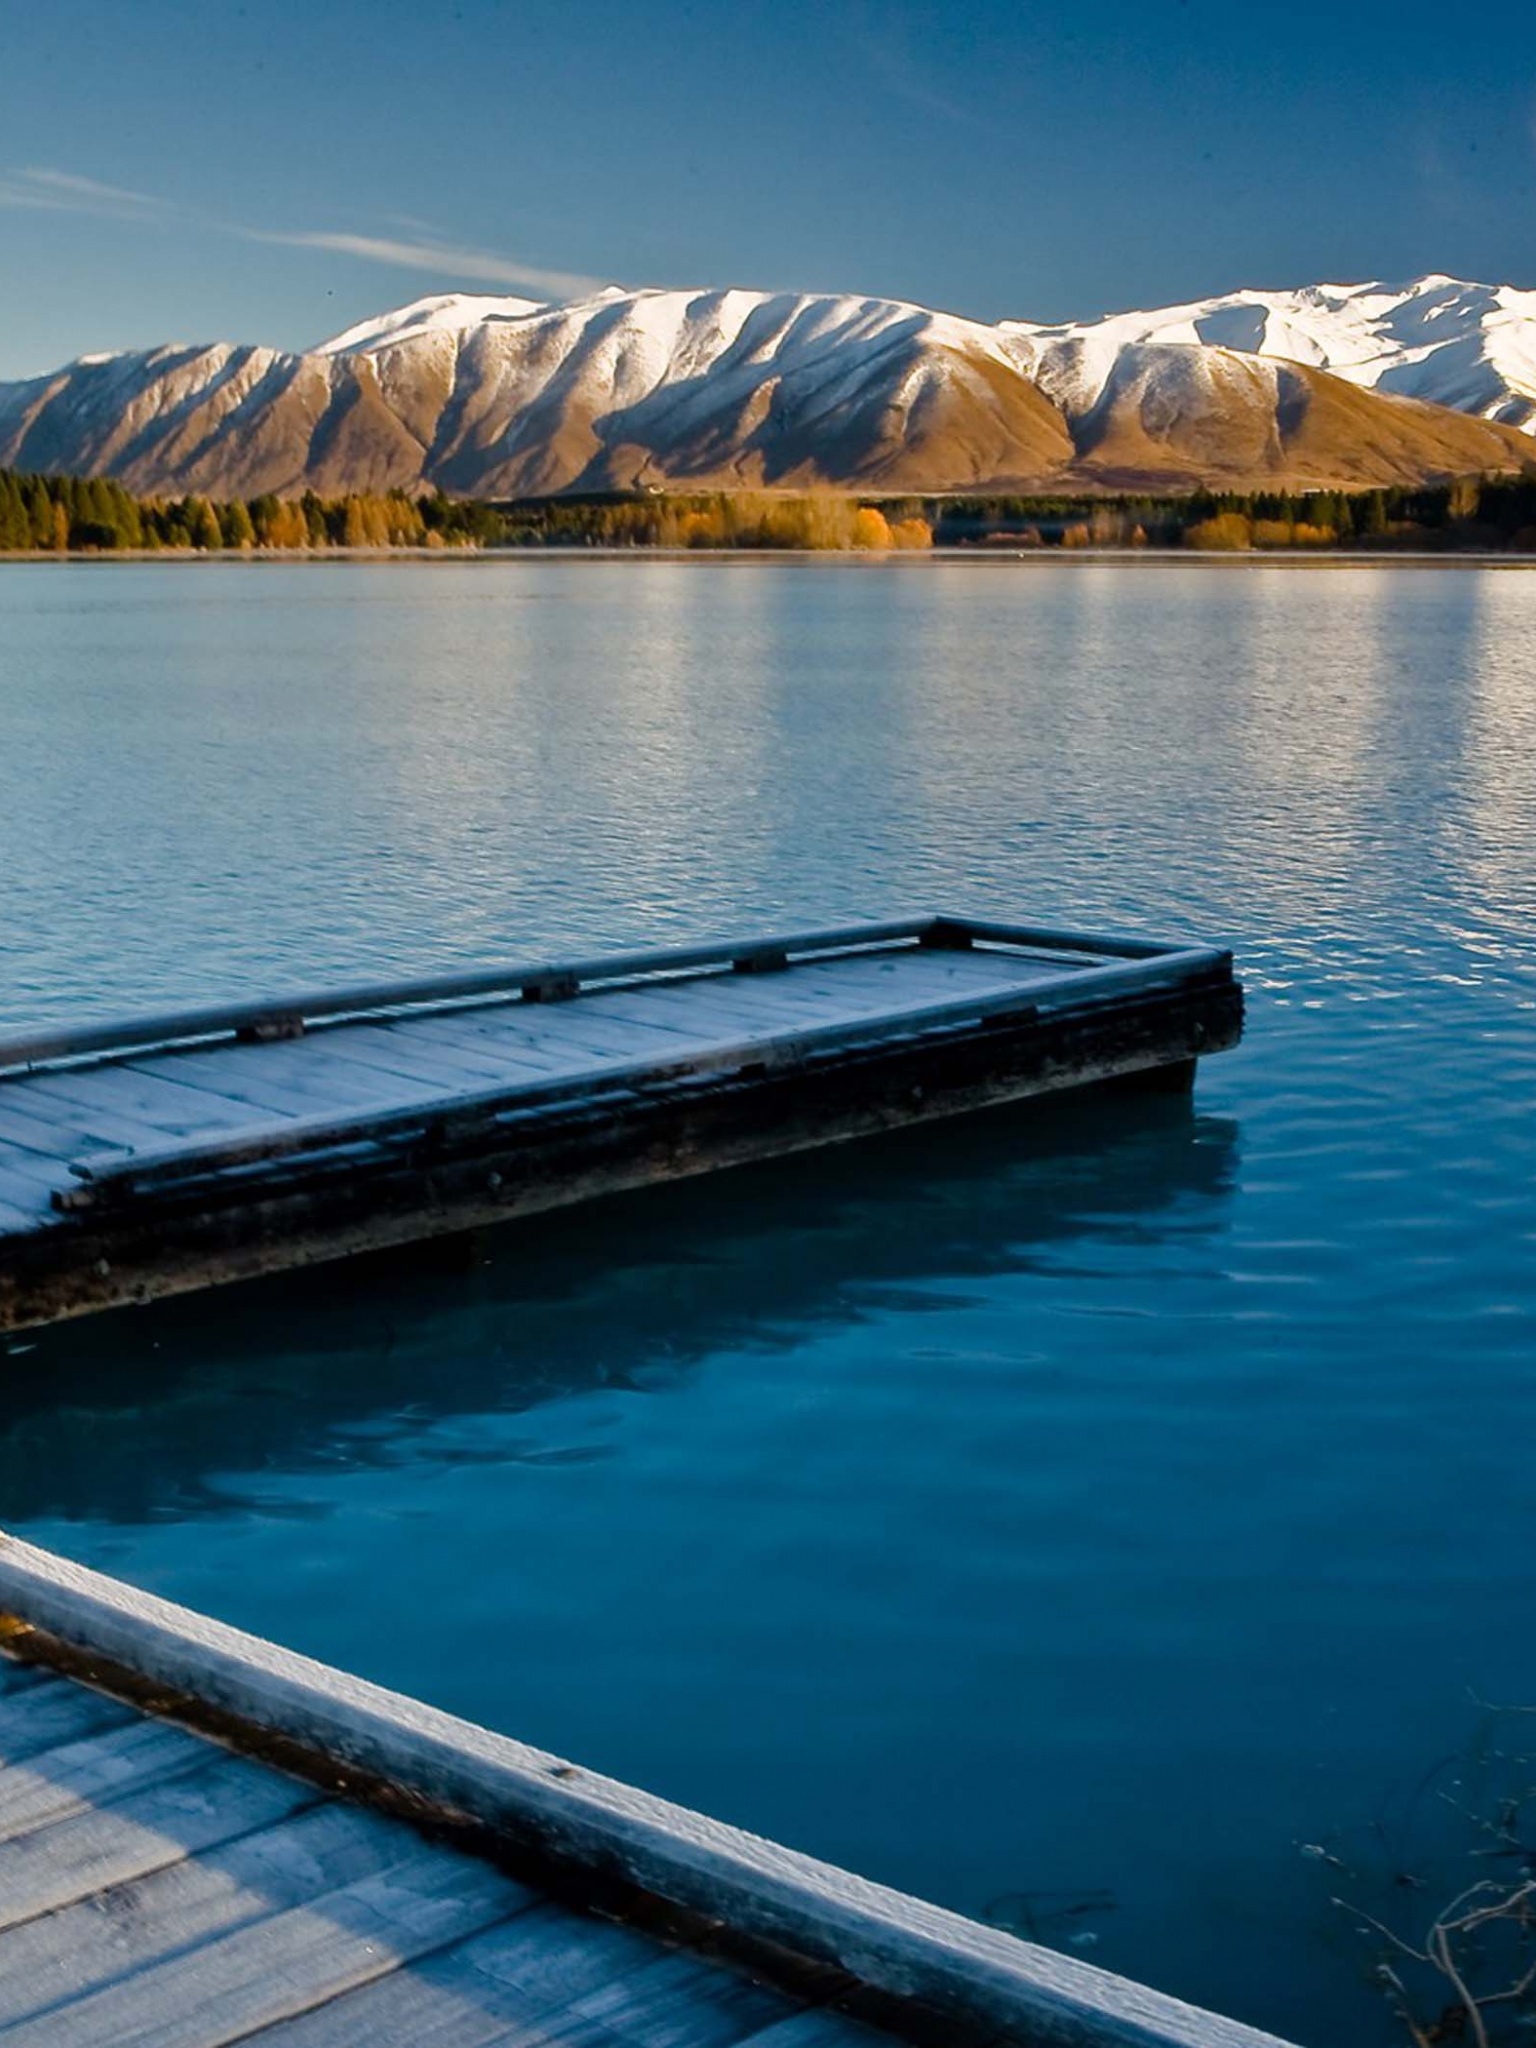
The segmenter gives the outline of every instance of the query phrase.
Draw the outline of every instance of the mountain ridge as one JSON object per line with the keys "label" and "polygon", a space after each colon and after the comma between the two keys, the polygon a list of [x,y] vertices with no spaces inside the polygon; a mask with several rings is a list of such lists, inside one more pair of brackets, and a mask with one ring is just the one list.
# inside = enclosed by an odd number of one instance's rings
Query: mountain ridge
{"label": "mountain ridge", "polygon": [[1363,387],[1437,403],[1536,434],[1536,292],[1507,285],[1485,285],[1436,273],[1402,283],[1322,284],[1284,290],[1247,289],[1154,310],[1108,314],[1092,321],[1052,325],[1005,319],[999,328],[1042,347],[1078,342],[1102,364],[1122,346],[1137,344],[1209,345],[1313,365]]}
{"label": "mountain ridge", "polygon": [[[727,289],[604,291],[558,305],[482,294],[436,294],[361,322],[304,352],[225,342],[86,356],[46,376],[0,386],[0,465],[111,476],[142,493],[223,495],[440,488],[462,496],[516,497],[579,490],[840,486],[875,491],[1405,485],[1478,470],[1515,469],[1536,450],[1536,294],[1430,278],[1402,288],[1314,286],[1293,294],[1248,293],[1070,326],[978,322],[899,300]],[[1454,408],[1422,394],[1448,387],[1464,399]]]}

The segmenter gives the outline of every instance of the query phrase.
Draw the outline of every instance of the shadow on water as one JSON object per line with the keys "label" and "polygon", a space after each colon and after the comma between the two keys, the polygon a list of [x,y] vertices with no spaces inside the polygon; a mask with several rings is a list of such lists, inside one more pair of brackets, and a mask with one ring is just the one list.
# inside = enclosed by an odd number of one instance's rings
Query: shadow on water
{"label": "shadow on water", "polygon": [[0,1523],[56,1518],[129,1523],[240,1509],[230,1472],[390,1462],[402,1441],[447,1416],[517,1411],[597,1389],[660,1391],[683,1384],[702,1360],[725,1349],[792,1346],[818,1327],[860,1320],[896,1298],[907,1313],[954,1304],[956,1281],[1039,1268],[1092,1270],[1102,1258],[1166,1236],[1172,1211],[1194,1236],[1219,1228],[1236,1174],[1237,1125],[1195,1113],[1187,1098],[1105,1090],[1000,1111],[597,1202],[467,1236],[57,1326],[11,1342],[0,1387]]}

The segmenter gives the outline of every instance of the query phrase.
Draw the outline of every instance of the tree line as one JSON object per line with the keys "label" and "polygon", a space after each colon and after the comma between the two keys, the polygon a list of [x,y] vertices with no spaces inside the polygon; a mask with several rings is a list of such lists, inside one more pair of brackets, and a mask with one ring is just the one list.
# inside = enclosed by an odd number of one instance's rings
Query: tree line
{"label": "tree line", "polygon": [[1188,548],[1203,551],[1455,549],[1536,553],[1536,469],[1535,464],[1521,477],[1462,479],[1436,486],[1358,491],[1072,495],[863,496],[827,491],[771,492],[622,493],[490,502],[400,491],[219,500],[195,494],[174,498],[136,496],[114,480],[0,471],[0,552],[245,551],[474,547],[728,548],[880,552],[927,549],[932,546],[1034,548]]}
{"label": "tree line", "polygon": [[218,500],[195,494],[172,499],[135,496],[114,480],[0,471],[0,552],[217,551],[549,546],[800,549],[878,551],[927,548],[933,534],[919,515],[889,517],[879,506],[837,493],[722,493],[543,501],[503,506],[435,494],[366,493]]}
{"label": "tree line", "polygon": [[1379,551],[1429,549],[1536,552],[1536,464],[1520,478],[1464,478],[1433,486],[1343,491],[1189,493],[1153,495],[967,497],[935,501],[934,533],[938,545],[1189,548],[1214,552],[1351,549]]}
{"label": "tree line", "polygon": [[685,494],[606,495],[519,501],[506,508],[509,541],[525,545],[886,552],[926,549],[933,544],[932,524],[919,505],[878,502],[828,490],[786,494],[747,491]]}
{"label": "tree line", "polygon": [[434,494],[414,498],[403,492],[350,494],[325,498],[311,491],[290,500],[269,493],[249,499],[216,500],[194,494],[178,498],[138,497],[111,479],[30,474],[0,469],[0,552],[217,551],[469,546],[504,543],[507,521],[487,506]]}

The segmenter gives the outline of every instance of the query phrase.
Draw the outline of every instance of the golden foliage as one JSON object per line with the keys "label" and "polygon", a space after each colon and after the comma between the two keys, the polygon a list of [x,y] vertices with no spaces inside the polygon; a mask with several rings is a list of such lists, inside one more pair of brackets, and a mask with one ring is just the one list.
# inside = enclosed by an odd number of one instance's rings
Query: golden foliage
{"label": "golden foliage", "polygon": [[930,549],[933,544],[933,531],[927,520],[919,517],[913,517],[895,522],[890,528],[891,544],[896,549],[906,551],[921,551]]}
{"label": "golden foliage", "polygon": [[701,500],[621,505],[604,508],[597,518],[595,539],[608,546],[649,545],[690,549],[734,548],[813,551],[923,549],[932,546],[932,530],[922,518],[907,518],[893,525],[880,509],[831,492],[783,495],[766,492],[720,493]]}
{"label": "golden foliage", "polygon": [[1185,535],[1185,546],[1204,551],[1228,552],[1247,551],[1253,547],[1255,535],[1253,522],[1244,515],[1233,512],[1224,512],[1189,527]]}
{"label": "golden foliage", "polygon": [[[1253,547],[1267,550],[1296,547],[1320,547],[1333,545],[1336,537],[1333,527],[1315,525],[1300,520],[1254,518],[1251,529],[1251,543]],[[1196,544],[1191,537],[1190,545]]]}

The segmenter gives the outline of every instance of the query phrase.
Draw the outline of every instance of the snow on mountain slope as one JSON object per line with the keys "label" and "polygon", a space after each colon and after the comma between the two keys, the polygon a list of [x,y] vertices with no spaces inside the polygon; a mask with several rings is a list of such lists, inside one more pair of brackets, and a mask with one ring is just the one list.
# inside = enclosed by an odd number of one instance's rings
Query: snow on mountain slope
{"label": "snow on mountain slope", "polygon": [[1536,291],[1471,283],[1433,274],[1405,284],[1320,285],[1291,291],[1244,290],[1184,305],[1106,316],[1098,321],[1056,327],[1005,321],[1001,329],[1029,346],[1041,364],[1056,363],[1057,388],[1071,388],[1080,402],[1093,403],[1121,349],[1142,344],[1206,345],[1319,367],[1359,386],[1434,403],[1536,433]]}
{"label": "snow on mountain slope", "polygon": [[[608,291],[562,306],[456,296],[423,301],[353,328],[305,356],[217,348],[120,356],[0,390],[0,461],[22,466],[99,469],[143,490],[282,491],[437,484],[464,493],[509,494],[680,481],[738,485],[865,481],[914,490],[1054,474],[1072,455],[1065,423],[1020,371],[1017,345],[993,328],[890,300],[737,291]],[[234,359],[260,356],[259,376],[230,374]]]}
{"label": "snow on mountain slope", "polygon": [[[431,297],[357,325],[305,354],[223,344],[83,358],[52,375],[0,388],[0,464],[111,475],[144,492],[226,494],[426,487],[491,496],[668,485],[709,487],[843,485],[901,491],[1127,485],[1387,483],[1517,465],[1530,446],[1507,426],[1465,414],[1499,408],[1474,366],[1517,362],[1534,326],[1513,295],[1473,286],[1383,312],[1377,287],[1289,295],[1246,294],[1160,315],[1126,315],[1075,329],[983,324],[894,300],[738,290],[606,290],[564,305],[464,293]],[[1476,360],[1454,387],[1479,399],[1460,414],[1400,397],[1407,368],[1453,385],[1454,343]],[[1391,363],[1383,336],[1389,324],[1403,340]],[[1331,351],[1351,384],[1319,366]]]}
{"label": "snow on mountain slope", "polygon": [[313,354],[336,355],[373,351],[402,339],[432,331],[458,333],[495,319],[521,319],[546,310],[546,303],[507,296],[454,293],[429,297],[363,321],[315,347]]}

